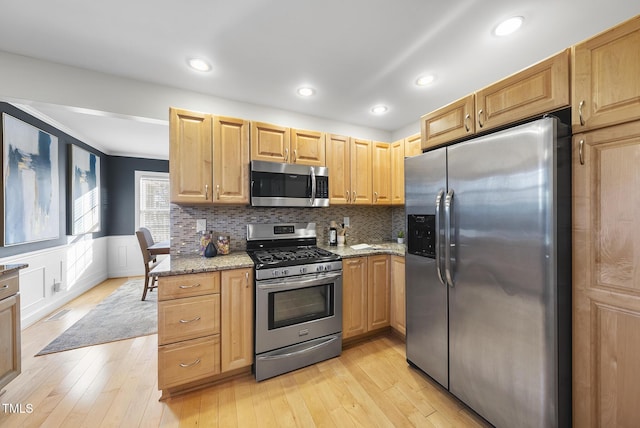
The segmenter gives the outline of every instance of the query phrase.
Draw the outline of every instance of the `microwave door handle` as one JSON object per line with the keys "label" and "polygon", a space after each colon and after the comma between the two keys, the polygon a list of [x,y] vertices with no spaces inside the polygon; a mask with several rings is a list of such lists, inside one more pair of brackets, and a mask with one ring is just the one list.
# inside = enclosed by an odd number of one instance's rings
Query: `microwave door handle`
{"label": "microwave door handle", "polygon": [[315,202],[316,188],[316,180],[315,171],[314,167],[310,167],[311,183],[311,193],[310,206],[314,206]]}
{"label": "microwave door handle", "polygon": [[438,278],[442,285],[446,286],[445,278],[444,278],[441,265],[442,265],[441,243],[440,235],[441,237],[441,227],[440,223],[441,213],[441,208],[442,202],[444,195],[444,191],[442,188],[438,193],[436,197],[435,204],[435,255],[437,274]]}

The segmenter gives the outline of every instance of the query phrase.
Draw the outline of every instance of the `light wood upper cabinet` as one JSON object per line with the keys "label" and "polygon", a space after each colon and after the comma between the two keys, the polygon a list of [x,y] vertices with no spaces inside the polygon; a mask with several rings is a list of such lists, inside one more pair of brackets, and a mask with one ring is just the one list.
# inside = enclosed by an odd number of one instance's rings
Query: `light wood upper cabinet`
{"label": "light wood upper cabinet", "polygon": [[375,205],[390,205],[392,197],[391,190],[391,148],[389,143],[381,142],[372,142],[372,184],[373,196],[372,203]]}
{"label": "light wood upper cabinet", "polygon": [[577,427],[609,426],[614,427],[637,426],[640,419],[638,400],[640,396],[640,263],[640,217],[638,213],[640,205],[640,170],[637,163],[640,158],[640,120],[574,135],[572,171],[573,175],[573,328],[573,424]]}
{"label": "light wood upper cabinet", "polygon": [[253,329],[254,325],[253,310],[254,291],[253,282],[253,268],[221,271],[221,294],[223,310],[221,314],[221,371],[224,372],[250,366],[253,362]]}
{"label": "light wood upper cabinet", "polygon": [[439,146],[483,132],[569,106],[570,100],[570,85],[569,80],[570,50],[567,49],[530,67],[450,104],[425,115],[421,119],[422,150]]}
{"label": "light wood upper cabinet", "polygon": [[367,260],[365,257],[343,259],[343,338],[345,339],[363,334],[367,332],[367,283],[368,279]]}
{"label": "light wood upper cabinet", "polygon": [[326,159],[325,134],[322,132],[295,129],[291,129],[291,163],[303,164],[313,166],[326,166]]}
{"label": "light wood upper cabinet", "polygon": [[249,174],[248,166],[249,160],[249,122],[241,119],[224,117],[170,108],[170,177],[171,201],[180,204],[200,204],[204,203],[223,204],[245,204],[249,202],[248,186]]}
{"label": "light wood upper cabinet", "polygon": [[293,163],[314,166],[325,166],[326,159],[325,134],[321,132],[294,129],[261,122],[251,122],[251,159],[276,162]]}
{"label": "light wood upper cabinet", "polygon": [[[391,153],[391,205],[404,205],[405,201],[404,194],[404,161],[406,150],[406,139],[394,142],[390,145]],[[420,140],[418,133],[418,143]]]}
{"label": "light wood upper cabinet", "polygon": [[390,316],[391,320],[391,327],[403,335],[406,335],[406,302],[405,291],[406,287],[405,282],[405,258],[398,256],[391,256],[391,279],[390,283],[391,291]]}
{"label": "light wood upper cabinet", "polygon": [[570,58],[570,50],[566,49],[558,54],[476,92],[476,132],[487,130],[563,108],[569,106],[570,100],[569,68]]}
{"label": "light wood upper cabinet", "polygon": [[573,83],[572,108],[572,127],[574,133],[639,119],[640,113],[640,15],[632,19],[574,46],[572,67]]}
{"label": "light wood upper cabinet", "polygon": [[340,205],[349,203],[351,191],[351,178],[350,153],[351,137],[329,134],[326,143],[326,159],[329,170],[329,186],[330,204]]}
{"label": "light wood upper cabinet", "polygon": [[421,117],[421,149],[423,150],[439,146],[475,133],[474,102],[474,94],[468,96],[436,110]]}
{"label": "light wood upper cabinet", "polygon": [[372,141],[359,139],[354,138],[351,143],[350,152],[350,160],[351,192],[350,199],[351,203],[361,205],[371,205],[373,200],[372,193]]}
{"label": "light wood upper cabinet", "polygon": [[290,128],[280,126],[261,122],[255,122],[251,121],[251,159],[276,162],[289,162],[290,150]]}
{"label": "light wood upper cabinet", "polygon": [[214,198],[214,204],[249,204],[249,121],[240,119],[218,116],[214,116],[213,123],[213,144],[214,164],[213,168]]}
{"label": "light wood upper cabinet", "polygon": [[174,108],[170,108],[170,160],[169,165],[171,202],[178,203],[206,203],[212,201],[213,174],[212,165],[212,115],[200,113]]}
{"label": "light wood upper cabinet", "polygon": [[421,154],[422,153],[421,140],[421,134],[419,133],[408,137],[404,139],[404,157],[409,157]]}
{"label": "light wood upper cabinet", "polygon": [[390,326],[390,289],[389,285],[390,273],[390,256],[386,255],[379,255],[377,256],[369,256],[367,261],[368,267],[367,300],[368,304],[367,309],[367,330],[372,331],[381,328]]}

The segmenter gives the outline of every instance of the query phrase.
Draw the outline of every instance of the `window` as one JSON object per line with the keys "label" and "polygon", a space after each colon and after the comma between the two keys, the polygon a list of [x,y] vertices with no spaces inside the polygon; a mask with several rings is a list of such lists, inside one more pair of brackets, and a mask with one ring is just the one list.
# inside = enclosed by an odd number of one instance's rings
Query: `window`
{"label": "window", "polygon": [[145,227],[149,229],[155,242],[170,240],[170,198],[169,177],[168,173],[141,171],[135,171],[136,191],[136,230],[140,227]]}

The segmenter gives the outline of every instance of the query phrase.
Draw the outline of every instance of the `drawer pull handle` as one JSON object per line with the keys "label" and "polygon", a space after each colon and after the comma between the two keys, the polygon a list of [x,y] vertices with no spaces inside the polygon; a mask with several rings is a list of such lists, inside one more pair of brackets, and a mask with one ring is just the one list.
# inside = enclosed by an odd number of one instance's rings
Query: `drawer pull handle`
{"label": "drawer pull handle", "polygon": [[198,321],[202,318],[199,316],[198,316],[190,320],[188,320],[180,319],[179,323],[189,323],[197,321]]}
{"label": "drawer pull handle", "polygon": [[201,361],[199,358],[194,361],[195,362],[184,364],[186,363],[179,363],[180,367],[185,368],[191,367],[196,365],[200,363]]}
{"label": "drawer pull handle", "polygon": [[9,286],[10,285],[6,284],[1,287],[0,288],[0,289],[5,290],[9,288]]}
{"label": "drawer pull handle", "polygon": [[179,288],[184,289],[199,287],[200,285],[200,283],[196,283],[198,284],[188,285],[180,285]]}

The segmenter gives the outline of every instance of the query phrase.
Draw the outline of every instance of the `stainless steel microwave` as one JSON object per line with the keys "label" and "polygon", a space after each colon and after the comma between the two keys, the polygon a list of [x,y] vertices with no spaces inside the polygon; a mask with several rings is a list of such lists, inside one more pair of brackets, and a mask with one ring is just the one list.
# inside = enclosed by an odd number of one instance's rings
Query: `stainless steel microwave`
{"label": "stainless steel microwave", "polygon": [[329,207],[329,189],[328,168],[322,167],[253,160],[250,165],[251,169],[250,193],[252,206],[273,207]]}

